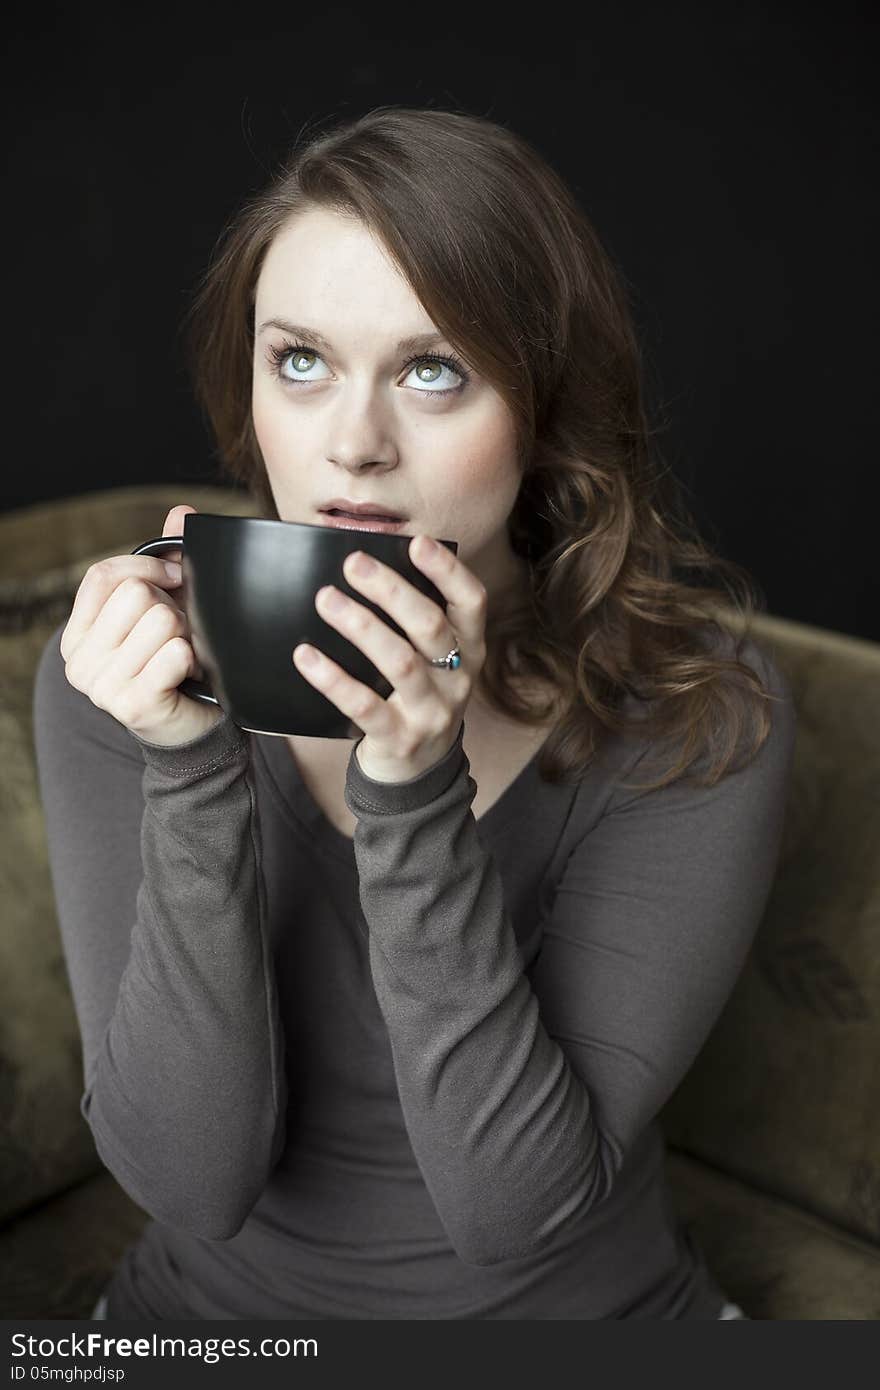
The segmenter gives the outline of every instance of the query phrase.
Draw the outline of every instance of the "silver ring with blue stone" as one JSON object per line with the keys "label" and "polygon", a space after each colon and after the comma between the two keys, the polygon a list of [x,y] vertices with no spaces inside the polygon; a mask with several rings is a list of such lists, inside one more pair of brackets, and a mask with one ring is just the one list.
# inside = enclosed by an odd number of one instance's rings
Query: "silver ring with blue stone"
{"label": "silver ring with blue stone", "polygon": [[437,659],[428,659],[430,665],[434,667],[443,668],[450,670],[457,669],[461,663],[461,659],[460,648],[456,639],[456,645],[445,657]]}

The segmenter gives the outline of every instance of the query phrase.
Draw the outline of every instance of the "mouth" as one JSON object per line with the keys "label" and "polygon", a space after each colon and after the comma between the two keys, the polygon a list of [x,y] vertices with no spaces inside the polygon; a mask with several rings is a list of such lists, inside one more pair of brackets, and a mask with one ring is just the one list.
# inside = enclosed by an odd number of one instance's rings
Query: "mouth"
{"label": "mouth", "polygon": [[404,518],[368,513],[351,513],[338,508],[332,508],[318,513],[323,520],[322,524],[339,529],[348,529],[375,532],[397,532],[404,524]]}

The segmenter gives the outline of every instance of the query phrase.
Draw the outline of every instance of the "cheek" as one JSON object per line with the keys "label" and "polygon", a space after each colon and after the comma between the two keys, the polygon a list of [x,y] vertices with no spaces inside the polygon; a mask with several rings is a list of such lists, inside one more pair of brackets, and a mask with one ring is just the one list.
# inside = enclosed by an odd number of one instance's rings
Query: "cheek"
{"label": "cheek", "polygon": [[263,394],[258,386],[253,384],[251,400],[251,412],[253,428],[262,452],[266,454],[271,433],[270,424],[270,413],[267,407]]}
{"label": "cheek", "polygon": [[487,506],[505,507],[519,490],[519,478],[516,457],[516,442],[512,423],[506,415],[500,417],[492,411],[462,434],[452,454],[446,476],[446,486],[452,489],[455,495],[467,495],[484,498]]}
{"label": "cheek", "polygon": [[289,445],[289,431],[285,426],[285,418],[281,403],[274,399],[272,393],[256,385],[253,390],[251,406],[254,431],[266,464],[270,465],[273,459],[280,459],[284,457],[285,447]]}

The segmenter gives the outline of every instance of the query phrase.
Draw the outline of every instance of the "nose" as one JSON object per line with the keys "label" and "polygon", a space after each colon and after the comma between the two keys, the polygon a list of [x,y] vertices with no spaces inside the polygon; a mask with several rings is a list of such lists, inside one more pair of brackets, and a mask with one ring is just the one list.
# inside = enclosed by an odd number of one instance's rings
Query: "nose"
{"label": "nose", "polygon": [[357,473],[376,466],[380,471],[397,466],[398,456],[389,410],[365,387],[361,389],[353,386],[340,392],[328,425],[326,456],[329,461],[353,473]]}

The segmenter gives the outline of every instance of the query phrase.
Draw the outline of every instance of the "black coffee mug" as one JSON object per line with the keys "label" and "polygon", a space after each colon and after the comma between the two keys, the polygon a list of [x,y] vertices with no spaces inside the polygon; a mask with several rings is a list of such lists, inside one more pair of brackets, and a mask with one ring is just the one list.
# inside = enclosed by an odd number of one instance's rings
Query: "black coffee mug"
{"label": "black coffee mug", "polygon": [[[393,691],[389,682],[363,652],[322,619],[315,606],[316,591],[330,583],[373,612],[400,636],[408,636],[385,610],[348,584],[341,568],[346,556],[355,549],[364,551],[391,568],[446,611],[445,597],[408,557],[411,535],[329,527],[270,519],[195,512],[185,515],[183,536],[153,539],[130,553],[160,555],[179,548],[182,562],[182,606],[187,614],[193,651],[208,681],[185,678],[179,689],[190,698],[220,706],[238,726],[250,732],[277,735],[299,734],[325,738],[359,738],[363,731],[300,674],[291,656],[296,645],[305,642],[317,647],[354,678],[385,698]],[[457,542],[438,538],[438,542],[457,554]]]}

